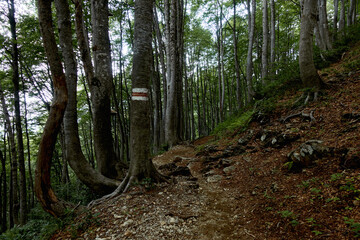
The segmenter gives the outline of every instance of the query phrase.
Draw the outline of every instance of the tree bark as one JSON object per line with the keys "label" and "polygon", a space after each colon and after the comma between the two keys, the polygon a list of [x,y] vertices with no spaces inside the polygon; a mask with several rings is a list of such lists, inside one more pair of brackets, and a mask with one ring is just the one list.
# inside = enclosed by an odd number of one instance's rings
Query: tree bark
{"label": "tree bark", "polygon": [[256,6],[256,1],[254,0],[251,1],[252,11],[250,11],[250,0],[247,0],[248,16],[248,27],[249,37],[248,48],[247,57],[246,72],[247,92],[247,103],[249,104],[253,99],[254,93],[252,80],[253,76],[253,62],[252,58],[253,48],[254,36],[255,26]]}
{"label": "tree bark", "polygon": [[0,192],[2,191],[3,193],[0,199],[1,203],[0,202],[1,208],[1,213],[0,217],[1,221],[1,230],[0,232],[5,232],[7,228],[7,194],[6,169],[6,160],[1,150],[0,151],[0,157],[2,168],[2,172],[0,181],[1,181],[0,187],[2,184],[2,190],[1,188]]}
{"label": "tree bark", "polygon": [[[66,0],[56,0],[55,3],[58,15],[59,37],[65,67],[65,71],[68,94],[68,101],[64,117],[64,126],[67,161],[78,177],[82,182],[95,192],[99,194],[104,194],[112,192],[119,184],[117,181],[107,178],[91,167],[91,166],[86,159],[82,151],[79,136],[77,117],[77,69],[75,57],[72,44],[72,34],[69,5]],[[79,11],[80,3],[77,1],[76,7]]]}
{"label": "tree bark", "polygon": [[236,26],[236,0],[233,0],[233,37],[234,57],[234,61],[236,77],[236,95],[237,109],[239,110],[242,106],[241,86],[241,82],[240,69],[238,57],[238,42]]}
{"label": "tree bark", "polygon": [[27,218],[27,199],[26,182],[25,161],[24,152],[23,137],[21,120],[20,109],[20,101],[19,90],[20,92],[19,83],[19,53],[17,43],[16,23],[15,16],[15,11],[14,0],[10,0],[9,11],[9,19],[11,31],[12,45],[12,69],[13,71],[12,80],[14,87],[14,95],[15,117],[16,132],[17,144],[18,160],[20,177],[20,216],[19,220],[21,225],[25,225]]}
{"label": "tree bark", "polygon": [[110,45],[108,16],[109,16],[108,0],[91,0],[92,25],[93,29],[93,45],[92,47],[94,59],[94,77],[91,81],[91,95],[93,111],[94,137],[94,145],[98,168],[101,174],[107,177],[117,179],[123,177],[121,171],[117,171],[117,169],[121,169],[113,149],[113,142],[111,130],[110,98],[112,90],[112,71]]}
{"label": "tree bark", "polygon": [[268,72],[268,5],[267,0],[264,0],[263,3],[263,27],[263,36],[262,55],[262,81],[263,85],[265,85]]}
{"label": "tree bark", "polygon": [[314,27],[316,23],[316,18],[317,0],[304,0],[304,4],[301,18],[301,22],[299,50],[299,56],[300,74],[303,84],[305,88],[309,88],[313,91],[317,92],[322,86],[322,82],[319,76],[316,71],[313,59],[313,35]]}
{"label": "tree bark", "polygon": [[35,192],[39,202],[45,211],[56,217],[64,216],[66,208],[74,208],[74,206],[57,198],[57,197],[51,186],[50,178],[51,172],[51,162],[57,138],[63,118],[67,102],[67,92],[65,76],[63,72],[61,63],[54,34],[52,18],[51,3],[50,1],[42,0],[38,0],[38,12],[41,32],[46,54],[50,67],[52,75],[54,90],[55,92],[49,115],[45,125],[43,134],[40,142],[35,173]]}
{"label": "tree bark", "polygon": [[271,21],[270,36],[270,53],[271,75],[274,75],[275,73],[275,49],[276,35],[275,20],[276,22],[275,11],[275,4],[274,0],[271,0],[270,4],[271,12],[271,17],[270,23]]}
{"label": "tree bark", "polygon": [[341,9],[340,13],[339,26],[339,31],[340,31],[342,36],[344,36],[345,24],[345,0],[341,0]]}
{"label": "tree bark", "polygon": [[333,23],[334,27],[333,40],[334,42],[337,38],[338,22],[338,10],[339,0],[334,0],[334,14]]}
{"label": "tree bark", "polygon": [[320,35],[322,43],[323,49],[321,50],[328,50],[332,49],[332,44],[328,27],[327,13],[326,6],[326,0],[318,0],[319,19],[318,24],[318,28]]}
{"label": "tree bark", "polygon": [[8,134],[9,138],[10,155],[11,169],[10,197],[9,202],[10,207],[9,211],[10,217],[10,225],[9,223],[10,228],[19,223],[19,210],[18,187],[18,176],[17,178],[18,173],[17,169],[18,167],[17,154],[16,149],[15,138],[10,119],[10,115],[7,108],[4,95],[1,84],[0,85],[0,96],[5,120],[6,130]]}

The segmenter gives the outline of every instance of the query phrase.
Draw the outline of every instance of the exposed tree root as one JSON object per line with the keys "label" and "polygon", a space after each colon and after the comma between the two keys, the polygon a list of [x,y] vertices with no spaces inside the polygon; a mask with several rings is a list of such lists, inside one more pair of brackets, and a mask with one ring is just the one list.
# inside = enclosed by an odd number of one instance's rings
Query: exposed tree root
{"label": "exposed tree root", "polygon": [[280,122],[284,123],[290,119],[296,117],[301,117],[305,119],[309,119],[311,123],[312,122],[316,122],[316,120],[314,116],[313,115],[313,114],[315,110],[311,110],[309,114],[304,113],[304,111],[299,112],[294,114],[292,114],[281,119],[280,118]]}
{"label": "exposed tree root", "polygon": [[[130,170],[127,175],[123,180],[119,186],[110,194],[104,196],[98,199],[91,201],[88,205],[89,209],[100,204],[106,201],[108,201],[115,198],[128,191],[132,184],[136,182],[139,182],[146,177],[143,177],[139,178],[140,174],[131,174]],[[170,182],[166,179],[168,179],[168,177],[161,174],[156,170],[154,166],[151,167],[154,169],[152,169],[150,178],[156,183],[165,182]]]}
{"label": "exposed tree root", "polygon": [[309,92],[305,93],[305,92],[294,102],[293,107],[297,105],[297,104],[303,100],[304,100],[303,104],[301,105],[307,105],[309,102],[311,98],[312,97],[313,97],[312,99],[315,103],[318,99],[319,92],[317,91],[314,92]]}

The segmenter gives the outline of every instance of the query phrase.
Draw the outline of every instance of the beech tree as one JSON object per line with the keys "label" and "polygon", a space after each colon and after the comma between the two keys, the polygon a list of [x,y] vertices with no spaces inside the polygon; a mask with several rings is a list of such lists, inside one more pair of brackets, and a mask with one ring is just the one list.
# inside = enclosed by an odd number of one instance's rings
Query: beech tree
{"label": "beech tree", "polygon": [[317,72],[313,59],[313,35],[314,29],[316,22],[316,18],[317,0],[303,0],[303,7],[301,17],[300,33],[299,52],[299,56],[300,74],[304,87],[309,88],[309,95],[310,91],[314,92],[314,100],[318,99],[317,98],[317,93],[321,88],[323,84]]}
{"label": "beech tree", "polygon": [[[62,53],[64,61],[65,71],[68,93],[68,101],[65,113],[64,114],[64,130],[65,134],[66,158],[72,168],[79,179],[86,185],[95,192],[99,194],[104,194],[113,191],[118,185],[117,181],[105,177],[93,168],[86,159],[81,148],[78,129],[77,102],[77,66],[72,44],[72,33],[69,6],[67,0],[56,0],[55,3],[58,17],[59,35],[60,44],[62,49]],[[75,0],[76,10],[76,16],[82,18],[81,2]],[[78,27],[82,22],[80,19],[77,23]],[[80,39],[83,35],[79,35]]]}
{"label": "beech tree", "polygon": [[248,43],[248,50],[247,55],[246,72],[247,92],[247,101],[248,103],[252,102],[253,96],[254,96],[253,83],[253,58],[252,60],[254,37],[255,26],[256,6],[256,1],[254,0],[251,1],[251,7],[253,8],[250,8],[250,0],[247,0],[248,18],[248,34],[249,38]]}
{"label": "beech tree", "polygon": [[145,178],[149,178],[156,182],[158,182],[164,179],[157,171],[152,162],[150,155],[150,144],[151,140],[150,129],[150,105],[149,96],[152,56],[152,41],[153,7],[154,2],[147,0],[135,0],[134,43],[134,48],[132,74],[132,92],[130,118],[130,168],[125,178],[116,190],[112,193],[90,203],[90,206],[95,205],[103,201],[114,197],[126,191],[134,181],[140,181]]}

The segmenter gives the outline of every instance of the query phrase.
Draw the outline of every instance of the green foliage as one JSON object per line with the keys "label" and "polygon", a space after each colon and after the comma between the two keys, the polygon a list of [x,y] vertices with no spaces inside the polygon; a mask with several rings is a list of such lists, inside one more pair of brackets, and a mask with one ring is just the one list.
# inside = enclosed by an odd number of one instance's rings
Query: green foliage
{"label": "green foliage", "polygon": [[353,219],[347,218],[349,217],[344,217],[344,219],[345,223],[349,226],[351,230],[355,235],[355,237],[360,237],[360,224],[359,222],[355,222],[355,220]]}
{"label": "green foliage", "polygon": [[293,213],[294,212],[287,210],[283,210],[285,211],[281,211],[277,212],[281,215],[281,217],[289,220],[291,225],[293,226],[297,226],[299,223],[297,219],[298,217],[299,216]]}
{"label": "green foliage", "polygon": [[0,235],[0,240],[33,240],[37,239],[42,240],[49,239],[51,235],[53,235],[60,227],[60,221],[52,217],[47,213],[42,210],[40,206],[36,206],[38,207],[32,209],[29,215],[30,220],[25,225],[21,226],[16,226],[13,228]]}
{"label": "green foliage", "polygon": [[331,175],[331,181],[336,181],[340,180],[344,177],[343,174],[344,173],[335,173]]}
{"label": "green foliage", "polygon": [[254,113],[252,110],[249,110],[241,114],[228,118],[227,120],[222,123],[221,123],[213,130],[213,134],[221,134],[228,131],[231,131],[239,129],[241,130],[245,130],[250,122]]}

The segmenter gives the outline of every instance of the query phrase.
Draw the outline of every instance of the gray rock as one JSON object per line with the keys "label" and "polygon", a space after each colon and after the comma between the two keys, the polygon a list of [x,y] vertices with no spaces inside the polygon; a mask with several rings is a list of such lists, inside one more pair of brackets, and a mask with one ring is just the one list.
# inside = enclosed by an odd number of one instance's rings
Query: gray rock
{"label": "gray rock", "polygon": [[227,174],[229,174],[235,171],[236,168],[234,166],[230,166],[223,169],[223,171]]}
{"label": "gray rock", "polygon": [[207,182],[211,183],[215,183],[220,181],[224,178],[220,175],[214,175],[212,176],[211,176],[207,178]]}

